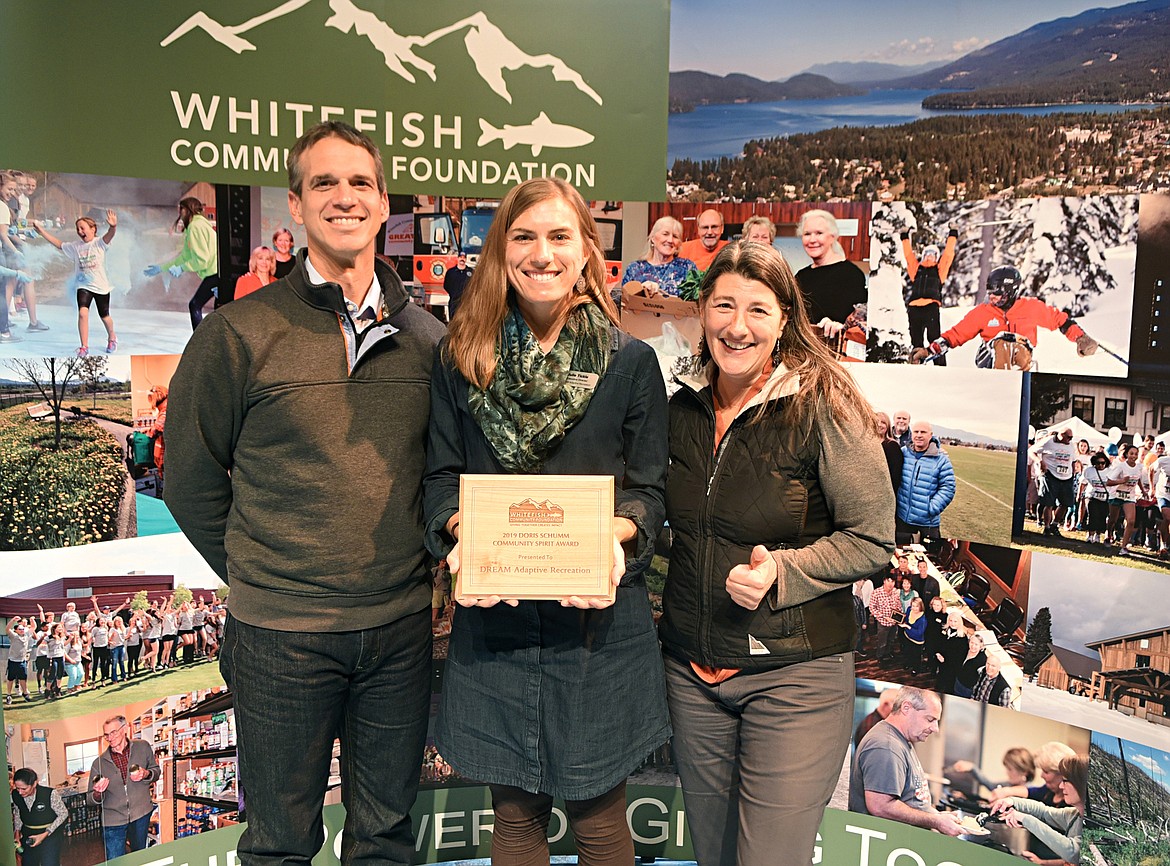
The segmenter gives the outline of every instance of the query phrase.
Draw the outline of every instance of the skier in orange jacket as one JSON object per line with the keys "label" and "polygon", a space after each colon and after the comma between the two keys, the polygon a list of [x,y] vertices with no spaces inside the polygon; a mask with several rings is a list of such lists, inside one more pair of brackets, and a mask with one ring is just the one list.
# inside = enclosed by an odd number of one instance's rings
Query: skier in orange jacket
{"label": "skier in orange jacket", "polygon": [[[958,239],[957,229],[951,228],[942,252],[936,244],[929,244],[923,249],[921,259],[915,255],[908,232],[902,233],[901,238],[904,256],[906,261],[909,284],[904,291],[912,348],[921,348],[940,337],[940,310],[942,298],[942,285],[946,280],[955,257]],[[936,358],[935,363],[940,366],[946,366],[945,356]]]}
{"label": "skier in orange jacket", "polygon": [[1030,369],[1033,351],[1040,328],[1059,331],[1077,345],[1077,352],[1081,357],[1095,354],[1098,343],[1087,335],[1068,312],[1059,310],[1036,298],[1020,297],[1023,286],[1022,274],[1011,265],[994,268],[986,283],[988,301],[975,307],[958,323],[925,348],[915,349],[911,355],[911,363],[921,363],[932,356],[939,356],[979,335],[983,341],[976,354],[976,367]]}

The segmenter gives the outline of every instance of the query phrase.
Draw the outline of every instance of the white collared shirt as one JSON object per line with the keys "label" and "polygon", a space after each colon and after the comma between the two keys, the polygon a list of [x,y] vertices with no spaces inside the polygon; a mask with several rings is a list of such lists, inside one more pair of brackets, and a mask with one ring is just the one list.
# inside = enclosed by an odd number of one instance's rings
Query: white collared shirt
{"label": "white collared shirt", "polygon": [[[382,305],[382,291],[375,272],[363,301],[360,305],[354,303],[343,294],[343,298],[346,309],[353,323],[356,332],[361,333],[371,324],[377,321]],[[311,262],[311,253],[306,259],[306,267],[309,278],[314,284],[323,284],[331,281],[324,278]],[[366,310],[370,310],[373,314],[372,318],[358,318]]]}

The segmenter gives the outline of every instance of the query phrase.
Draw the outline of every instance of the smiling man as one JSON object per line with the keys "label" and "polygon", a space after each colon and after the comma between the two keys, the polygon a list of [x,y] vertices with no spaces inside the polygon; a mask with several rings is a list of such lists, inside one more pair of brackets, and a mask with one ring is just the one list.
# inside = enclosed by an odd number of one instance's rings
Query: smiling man
{"label": "smiling man", "polygon": [[172,381],[169,402],[166,501],[181,528],[216,572],[232,586],[230,613],[221,650],[221,670],[233,693],[238,732],[240,778],[246,794],[248,822],[237,851],[243,864],[308,864],[323,844],[322,811],[334,738],[341,739],[342,797],[347,813],[341,849],[342,864],[406,864],[412,861],[413,841],[409,811],[416,793],[430,699],[430,583],[421,522],[421,489],[433,354],[443,326],[410,300],[394,271],[374,259],[375,243],[388,210],[380,152],[369,138],[345,123],[315,125],[295,145],[289,155],[289,214],[308,236],[291,274],[210,315],[192,337]]}
{"label": "smiling man", "polygon": [[690,259],[701,272],[707,270],[720,250],[729,242],[723,239],[724,219],[720,211],[708,209],[700,213],[697,222],[698,237],[682,244],[678,254],[681,258]]}

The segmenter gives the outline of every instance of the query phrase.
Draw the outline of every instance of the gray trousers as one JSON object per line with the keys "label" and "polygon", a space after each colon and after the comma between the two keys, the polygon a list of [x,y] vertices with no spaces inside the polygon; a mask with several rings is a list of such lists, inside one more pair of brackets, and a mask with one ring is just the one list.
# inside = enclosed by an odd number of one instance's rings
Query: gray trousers
{"label": "gray trousers", "polygon": [[665,654],[669,706],[674,733],[673,750],[680,779],[696,860],[700,866],[809,866],[822,815],[838,780],[850,740],[855,689],[853,656],[850,652],[758,673],[740,673],[717,685],[709,685],[696,676],[690,665]]}

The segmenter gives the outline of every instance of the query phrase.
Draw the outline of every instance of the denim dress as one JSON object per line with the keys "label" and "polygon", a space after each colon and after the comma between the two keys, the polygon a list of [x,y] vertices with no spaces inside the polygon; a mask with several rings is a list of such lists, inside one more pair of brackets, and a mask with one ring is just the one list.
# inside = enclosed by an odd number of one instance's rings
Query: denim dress
{"label": "denim dress", "polygon": [[[563,607],[556,601],[521,601],[518,607],[456,608],[450,640],[436,736],[440,754],[464,777],[574,800],[588,799],[610,791],[670,736],[662,661],[644,579],[664,517],[663,489],[667,458],[667,408],[663,381],[652,349],[613,328],[610,360],[585,413],[543,465],[544,474],[612,474],[615,479],[615,512],[639,526],[633,554],[627,544],[627,570],[611,607],[597,611]],[[505,473],[469,410],[467,381],[439,356],[432,379],[432,408],[424,497],[428,550],[440,558],[453,546],[443,527],[457,509],[460,473]]]}

